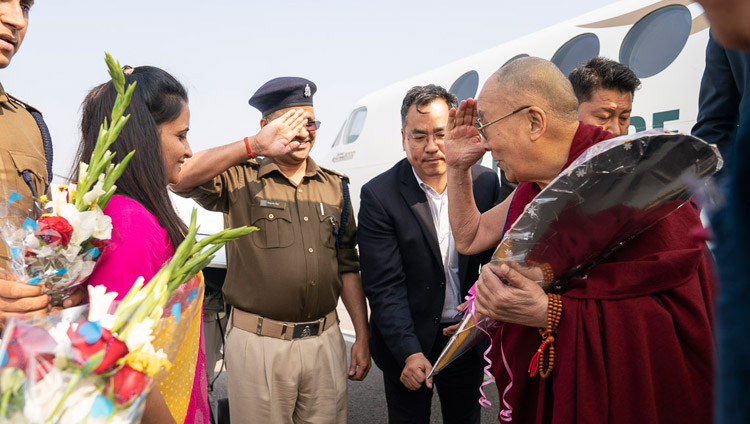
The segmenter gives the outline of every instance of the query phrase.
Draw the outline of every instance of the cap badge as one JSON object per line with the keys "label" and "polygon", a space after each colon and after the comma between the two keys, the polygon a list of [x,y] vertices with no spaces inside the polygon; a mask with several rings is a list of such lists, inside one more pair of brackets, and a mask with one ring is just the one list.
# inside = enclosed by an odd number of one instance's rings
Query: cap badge
{"label": "cap badge", "polygon": [[308,85],[310,84],[306,84],[304,91],[304,97],[310,97],[312,95],[310,86]]}

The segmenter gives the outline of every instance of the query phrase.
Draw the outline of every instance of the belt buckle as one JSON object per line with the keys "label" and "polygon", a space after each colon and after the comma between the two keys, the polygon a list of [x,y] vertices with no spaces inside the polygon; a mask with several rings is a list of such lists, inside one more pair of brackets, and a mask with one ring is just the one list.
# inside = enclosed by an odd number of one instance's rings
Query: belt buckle
{"label": "belt buckle", "polygon": [[316,322],[301,324],[295,324],[292,337],[294,339],[304,338],[318,335],[320,327],[320,321]]}

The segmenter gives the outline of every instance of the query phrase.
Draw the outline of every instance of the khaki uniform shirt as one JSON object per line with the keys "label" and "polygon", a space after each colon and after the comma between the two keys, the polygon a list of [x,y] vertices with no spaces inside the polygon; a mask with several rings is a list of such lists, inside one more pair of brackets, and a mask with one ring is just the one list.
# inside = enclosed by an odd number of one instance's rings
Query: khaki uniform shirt
{"label": "khaki uniform shirt", "polygon": [[271,159],[250,160],[230,168],[207,183],[182,196],[191,197],[206,209],[225,212],[225,227],[256,226],[261,230],[228,244],[226,249],[228,269],[223,291],[226,302],[242,310],[280,321],[301,322],[320,318],[335,309],[342,289],[341,273],[359,271],[359,261],[356,249],[356,226],[351,201],[348,205],[349,214],[337,257],[335,246],[334,225],[338,230],[344,204],[342,190],[341,174],[320,167],[308,156],[306,173],[298,186],[292,183]]}
{"label": "khaki uniform shirt", "polygon": [[[12,210],[21,214],[23,218],[30,216],[33,206],[32,193],[22,176],[23,170],[29,170],[38,195],[44,194],[48,177],[46,166],[46,160],[41,133],[32,115],[21,105],[11,100],[0,83],[0,197],[0,204],[7,204],[8,197],[11,192],[16,192],[22,195],[23,199],[11,206]],[[8,257],[8,251],[6,245],[0,241],[0,267],[4,267]],[[16,224],[20,225],[22,221]]]}

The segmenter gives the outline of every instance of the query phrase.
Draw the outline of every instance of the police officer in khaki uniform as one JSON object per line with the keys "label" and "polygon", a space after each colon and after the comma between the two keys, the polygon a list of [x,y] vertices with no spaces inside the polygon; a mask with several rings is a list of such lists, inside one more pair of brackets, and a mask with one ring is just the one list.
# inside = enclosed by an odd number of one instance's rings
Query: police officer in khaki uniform
{"label": "police officer in khaki uniform", "polygon": [[227,245],[228,271],[223,291],[226,302],[234,306],[227,334],[225,349],[228,372],[228,395],[232,422],[264,423],[299,422],[346,423],[347,373],[345,344],[338,325],[336,306],[340,295],[355,326],[356,334],[348,375],[351,380],[363,380],[370,369],[369,340],[365,300],[360,281],[353,208],[344,194],[347,177],[319,166],[309,156],[320,122],[315,120],[312,98],[317,86],[304,78],[285,77],[271,80],[258,89],[248,102],[262,112],[261,128],[279,117],[284,118],[295,110],[305,112],[307,120],[284,152],[261,146],[257,136],[197,153],[185,163],[179,184],[172,189],[194,199],[206,209],[224,212],[227,226],[255,225],[259,231]]}
{"label": "police officer in khaki uniform", "polygon": [[[12,191],[22,195],[22,199],[13,204],[13,210],[24,211],[33,210],[33,198],[45,193],[49,179],[47,162],[41,128],[46,128],[38,111],[9,95],[0,84],[0,195],[5,202]],[[49,297],[43,294],[43,288],[19,282],[6,271],[9,252],[5,244],[0,241],[0,328],[4,327],[7,317],[29,314],[36,315],[48,313]],[[0,2],[0,70],[8,67],[14,54],[18,51],[27,29],[29,12],[34,0],[9,0]],[[63,303],[67,307],[80,303],[83,297],[83,292],[77,292]],[[51,141],[47,145],[51,156]]]}

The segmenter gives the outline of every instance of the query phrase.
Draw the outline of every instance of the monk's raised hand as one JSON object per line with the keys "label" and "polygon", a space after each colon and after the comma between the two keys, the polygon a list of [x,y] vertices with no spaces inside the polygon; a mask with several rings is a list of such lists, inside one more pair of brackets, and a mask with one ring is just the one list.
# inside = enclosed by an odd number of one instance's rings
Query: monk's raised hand
{"label": "monk's raised hand", "polygon": [[461,101],[457,109],[450,109],[446,128],[445,149],[446,161],[449,167],[461,169],[467,169],[481,159],[485,152],[484,146],[482,148],[480,134],[474,124],[477,119],[477,104],[476,100],[470,98],[465,100]]}

